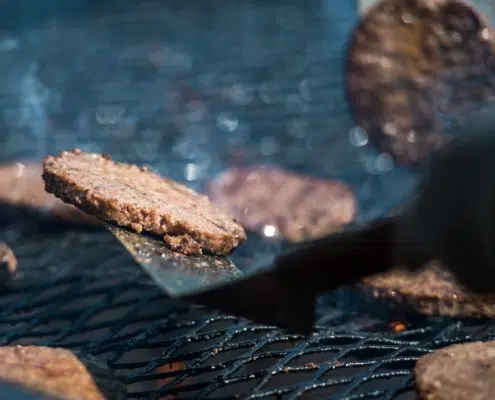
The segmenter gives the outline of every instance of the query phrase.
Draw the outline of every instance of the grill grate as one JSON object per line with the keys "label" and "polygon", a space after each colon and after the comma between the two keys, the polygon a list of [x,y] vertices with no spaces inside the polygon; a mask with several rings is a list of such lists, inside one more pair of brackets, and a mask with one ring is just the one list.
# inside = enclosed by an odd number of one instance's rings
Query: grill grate
{"label": "grill grate", "polygon": [[[325,398],[331,395],[333,399],[415,399],[411,383],[411,370],[418,357],[434,348],[461,341],[493,338],[493,327],[479,320],[456,321],[444,318],[419,318],[388,309],[358,295],[350,290],[332,294],[325,300],[324,313],[313,336],[307,340],[300,336],[287,334],[271,327],[254,325],[242,320],[190,307],[166,297],[119,246],[112,236],[104,232],[47,228],[47,224],[30,220],[26,226],[4,227],[0,237],[9,240],[18,256],[20,269],[11,291],[0,296],[0,343],[56,345],[81,350],[104,361],[128,386],[129,398],[231,398],[238,393],[243,398]],[[397,334],[388,322],[401,320],[408,328]]]}
{"label": "grill grate", "polygon": [[[2,161],[35,157],[77,146],[85,150],[107,151],[119,159],[144,163],[196,189],[230,163],[270,162],[315,176],[339,177],[354,187],[359,202],[361,222],[376,217],[394,206],[415,180],[410,172],[379,167],[380,156],[366,146],[358,146],[342,90],[342,55],[347,36],[355,20],[356,11],[350,0],[294,2],[220,2],[215,6],[169,1],[165,10],[160,2],[117,2],[111,10],[92,2],[74,1],[74,9],[61,8],[61,2],[47,0],[45,14],[23,23],[33,9],[19,7],[15,18],[5,10],[13,29],[0,31],[0,51],[8,53],[0,67],[1,126],[8,134],[0,137]],[[309,339],[182,304],[163,295],[110,235],[97,229],[88,231],[49,222],[1,206],[0,211],[0,239],[9,242],[19,258],[19,272],[10,291],[0,294],[0,344],[35,344],[56,345],[81,350],[105,362],[127,385],[130,399],[216,398],[271,399],[415,399],[411,371],[416,359],[428,351],[452,342],[493,338],[493,327],[488,321],[422,317],[395,310],[352,289],[336,291],[320,299],[318,327]],[[233,254],[233,261],[246,272],[268,263],[272,257],[288,246],[252,234],[248,243]],[[394,322],[404,323],[405,331],[394,332]]]}

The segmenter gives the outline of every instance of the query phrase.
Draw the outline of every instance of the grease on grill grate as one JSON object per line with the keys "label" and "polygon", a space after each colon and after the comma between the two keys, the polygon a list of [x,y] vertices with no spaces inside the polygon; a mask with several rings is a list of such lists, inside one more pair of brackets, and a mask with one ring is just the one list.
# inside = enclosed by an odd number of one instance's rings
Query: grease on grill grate
{"label": "grease on grill grate", "polygon": [[[135,264],[109,233],[103,231],[89,232],[73,230],[66,232],[41,232],[33,224],[18,231],[13,246],[19,257],[19,271],[10,290],[0,295],[0,343],[58,345],[82,351],[107,364],[114,373],[127,384],[129,398],[230,398],[238,393],[253,398],[324,398],[331,395],[336,399],[373,399],[386,395],[391,399],[415,399],[411,383],[411,371],[416,359],[429,350],[455,340],[491,337],[492,331],[479,320],[456,322],[440,318],[419,318],[388,309],[378,303],[371,303],[354,292],[342,290],[323,299],[324,307],[317,334],[306,341],[295,335],[288,335],[273,328],[254,325],[242,320],[189,308],[166,297]],[[1,238],[8,238],[17,227],[7,226],[0,233]],[[399,322],[405,327],[398,330],[393,327]]]}

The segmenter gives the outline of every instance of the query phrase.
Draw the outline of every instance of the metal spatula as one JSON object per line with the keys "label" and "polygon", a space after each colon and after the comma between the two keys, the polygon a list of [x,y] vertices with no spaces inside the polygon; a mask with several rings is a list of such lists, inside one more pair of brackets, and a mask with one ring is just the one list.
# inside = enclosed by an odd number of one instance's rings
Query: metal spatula
{"label": "metal spatula", "polygon": [[164,242],[147,235],[134,233],[105,222],[107,228],[129,252],[135,260],[167,294],[173,297],[184,295],[240,278],[244,275],[227,257],[205,255],[193,256],[188,256],[176,253],[167,248]]}
{"label": "metal spatula", "polygon": [[196,293],[183,296],[184,300],[214,308],[228,314],[246,318],[258,323],[272,325],[308,336],[315,324],[316,310],[316,296],[341,286],[358,283],[362,278],[389,270],[395,267],[395,255],[392,250],[398,222],[396,217],[381,220],[367,227],[336,234],[311,242],[277,257],[273,267],[247,277]]}
{"label": "metal spatula", "polygon": [[245,277],[228,258],[207,255],[195,256],[186,256],[174,253],[167,248],[164,242],[149,236],[136,234],[109,224],[105,225],[161,288],[168,294],[196,304],[209,307],[231,315],[246,318],[258,323],[273,325],[298,333],[309,334],[315,322],[316,296],[326,291],[343,285],[356,283],[360,278],[387,270],[393,267],[390,251],[396,223],[395,219],[386,219],[366,228],[345,232],[314,241],[282,255],[277,258],[273,267],[256,274]]}

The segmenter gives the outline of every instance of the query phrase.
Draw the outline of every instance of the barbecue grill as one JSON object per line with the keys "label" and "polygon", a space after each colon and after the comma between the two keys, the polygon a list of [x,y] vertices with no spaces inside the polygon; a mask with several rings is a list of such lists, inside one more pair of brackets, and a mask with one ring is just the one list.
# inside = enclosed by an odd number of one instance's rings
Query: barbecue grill
{"label": "barbecue grill", "polygon": [[[342,179],[354,188],[360,206],[359,224],[390,212],[405,197],[417,178],[414,172],[395,167],[389,156],[370,147],[363,132],[353,126],[343,91],[342,60],[346,42],[358,16],[357,5],[348,0],[210,2],[156,1],[61,2],[54,0],[29,3],[20,0],[16,6],[2,6],[2,29],[0,33],[1,161],[35,159],[77,146],[86,151],[109,152],[117,160],[140,163],[196,189],[230,165],[269,163],[314,176]],[[356,288],[342,289],[320,298],[318,327],[309,339],[181,303],[164,295],[108,232],[101,229],[75,227],[1,206],[0,239],[11,244],[19,259],[19,272],[10,290],[0,294],[0,345],[33,344],[68,347],[106,363],[113,379],[126,383],[129,399],[378,399],[415,400],[411,371],[417,359],[429,351],[452,343],[492,338],[494,325],[484,320],[421,317],[370,298]],[[244,272],[251,272],[291,245],[251,233],[249,241],[235,252],[232,259]]]}

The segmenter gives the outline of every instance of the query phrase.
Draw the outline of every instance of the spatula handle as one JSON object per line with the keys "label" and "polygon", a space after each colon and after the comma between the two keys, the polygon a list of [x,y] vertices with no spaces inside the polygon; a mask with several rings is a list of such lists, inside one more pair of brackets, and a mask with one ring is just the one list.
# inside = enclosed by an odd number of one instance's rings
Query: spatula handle
{"label": "spatula handle", "polygon": [[278,277],[286,282],[303,286],[312,294],[317,295],[340,286],[357,283],[362,278],[391,269],[395,266],[395,236],[400,217],[395,216],[389,218],[381,219],[367,227],[353,231],[343,232],[310,242],[292,251],[283,254],[276,259],[276,268],[274,272]]}

